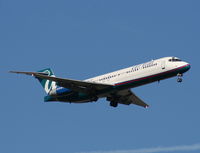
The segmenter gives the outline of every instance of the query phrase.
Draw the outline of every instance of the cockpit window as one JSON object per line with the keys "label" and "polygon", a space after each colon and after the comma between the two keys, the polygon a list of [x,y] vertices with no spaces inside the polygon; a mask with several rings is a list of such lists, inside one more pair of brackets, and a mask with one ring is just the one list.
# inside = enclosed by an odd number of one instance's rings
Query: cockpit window
{"label": "cockpit window", "polygon": [[182,61],[182,60],[174,57],[168,60],[171,62],[175,62]]}

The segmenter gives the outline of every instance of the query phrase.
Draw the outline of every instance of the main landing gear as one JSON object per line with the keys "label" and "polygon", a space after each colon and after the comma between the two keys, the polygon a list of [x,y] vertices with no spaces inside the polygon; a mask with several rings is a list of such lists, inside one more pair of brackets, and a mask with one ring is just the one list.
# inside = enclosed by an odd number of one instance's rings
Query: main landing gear
{"label": "main landing gear", "polygon": [[119,106],[118,105],[117,98],[115,97],[107,97],[107,99],[105,100],[110,101],[110,106],[115,107]]}
{"label": "main landing gear", "polygon": [[110,106],[115,107],[119,106],[118,105],[118,102],[114,101],[111,101],[110,104]]}
{"label": "main landing gear", "polygon": [[178,78],[177,77],[177,82],[180,83],[183,81],[182,76],[183,78],[183,74],[179,74],[181,73],[177,74]]}

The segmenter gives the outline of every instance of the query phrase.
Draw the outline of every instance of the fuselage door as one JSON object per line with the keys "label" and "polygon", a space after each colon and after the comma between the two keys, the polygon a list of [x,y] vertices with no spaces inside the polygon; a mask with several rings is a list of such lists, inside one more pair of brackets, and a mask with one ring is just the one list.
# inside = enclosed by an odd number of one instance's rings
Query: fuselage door
{"label": "fuselage door", "polygon": [[164,69],[165,69],[165,63],[167,63],[163,60],[162,62],[161,60],[161,68]]}

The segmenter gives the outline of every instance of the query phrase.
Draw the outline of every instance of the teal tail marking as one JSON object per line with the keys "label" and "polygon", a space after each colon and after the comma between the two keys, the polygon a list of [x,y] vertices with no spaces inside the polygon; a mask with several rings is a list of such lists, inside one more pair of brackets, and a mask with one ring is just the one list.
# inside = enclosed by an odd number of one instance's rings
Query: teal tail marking
{"label": "teal tail marking", "polygon": [[[47,94],[49,94],[49,93],[52,89],[56,89],[56,82],[45,79],[37,78],[41,84]],[[55,76],[53,72],[50,68],[46,68],[48,69],[44,69],[37,72],[41,72],[46,73],[43,75],[54,76]]]}
{"label": "teal tail marking", "polygon": [[48,102],[55,101],[57,100],[55,98],[48,95],[49,96],[45,96],[44,98],[44,102]]}

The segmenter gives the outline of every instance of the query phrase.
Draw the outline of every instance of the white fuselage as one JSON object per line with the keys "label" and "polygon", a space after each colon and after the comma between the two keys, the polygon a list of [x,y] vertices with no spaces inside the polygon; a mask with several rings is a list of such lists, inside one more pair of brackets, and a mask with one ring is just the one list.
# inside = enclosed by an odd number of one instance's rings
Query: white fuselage
{"label": "white fuselage", "polygon": [[[95,77],[86,80],[84,81],[92,82],[108,84],[113,85],[118,85],[118,84],[132,80],[136,80],[142,78],[148,77],[154,75],[166,72],[189,65],[189,64],[183,61],[173,61],[175,62],[170,61],[168,61],[174,57],[165,57],[159,59],[150,61],[145,63],[133,66],[123,69],[109,73]],[[174,58],[177,59],[179,58]]]}
{"label": "white fuselage", "polygon": [[[88,94],[84,92],[83,93],[74,91],[70,89],[67,89],[63,87],[56,88],[55,91],[53,89],[51,96],[57,96],[52,100],[61,101],[68,101],[78,103],[82,103],[86,102],[95,101],[99,98],[108,97],[112,97],[112,95],[121,91],[126,91],[132,88],[140,86],[157,81],[158,81],[179,75],[183,76],[182,75],[182,74],[190,69],[190,64],[187,63],[175,57],[165,57],[156,60],[152,60],[148,62],[123,69],[102,75],[85,80],[83,81],[86,83],[93,83],[98,86],[101,85],[108,85],[109,87],[110,88],[98,89],[98,91],[96,91],[89,87],[88,90],[89,90],[89,94]],[[84,89],[88,89],[86,88],[81,88]]]}

